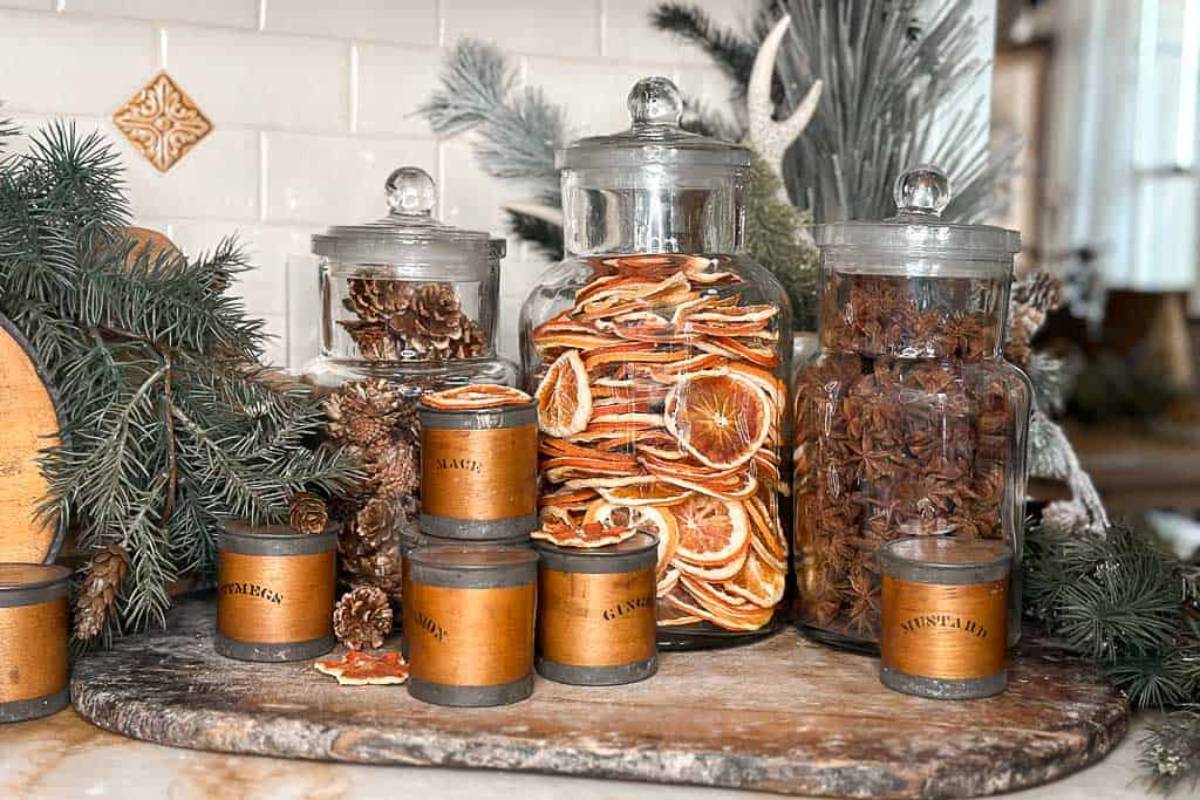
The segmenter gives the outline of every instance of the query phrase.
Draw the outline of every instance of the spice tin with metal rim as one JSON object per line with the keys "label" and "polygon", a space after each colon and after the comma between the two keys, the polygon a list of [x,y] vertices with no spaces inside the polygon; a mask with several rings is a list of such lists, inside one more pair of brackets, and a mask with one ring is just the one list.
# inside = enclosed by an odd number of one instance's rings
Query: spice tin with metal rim
{"label": "spice tin with metal rim", "polygon": [[538,645],[536,663],[538,673],[551,680],[569,684],[602,686],[631,683],[648,678],[657,671],[655,566],[657,561],[657,538],[647,533],[639,533],[619,544],[582,551],[539,541]]}
{"label": "spice tin with metal rim", "polygon": [[405,636],[408,641],[410,668],[408,691],[416,699],[435,704],[453,706],[489,706],[509,704],[527,698],[532,692],[537,554],[530,548],[498,547],[431,546],[418,548],[409,555],[409,574],[403,606]]}
{"label": "spice tin with metal rim", "polygon": [[943,535],[896,539],[880,547],[882,578],[881,611],[881,682],[900,692],[937,699],[973,699],[1003,692],[1007,684],[1005,664],[1008,586],[1013,551],[1000,540],[960,539]]}
{"label": "spice tin with metal rim", "polygon": [[69,702],[68,677],[68,600],[71,572],[64,566],[6,563],[0,563],[0,722],[13,722],[47,716],[64,708]]}
{"label": "spice tin with metal rim", "polygon": [[252,526],[239,522],[227,522],[218,536],[218,586],[216,650],[224,656],[247,661],[291,661],[312,658],[329,652],[335,644],[331,617],[335,599],[336,543],[336,523],[331,522],[321,534],[299,534],[286,525]]}
{"label": "spice tin with metal rim", "polygon": [[526,536],[537,527],[537,452],[538,440],[536,403],[532,402],[487,409],[440,409],[421,404],[418,410],[421,431],[422,473],[422,504],[420,525],[423,532],[445,538],[468,540],[498,540]]}

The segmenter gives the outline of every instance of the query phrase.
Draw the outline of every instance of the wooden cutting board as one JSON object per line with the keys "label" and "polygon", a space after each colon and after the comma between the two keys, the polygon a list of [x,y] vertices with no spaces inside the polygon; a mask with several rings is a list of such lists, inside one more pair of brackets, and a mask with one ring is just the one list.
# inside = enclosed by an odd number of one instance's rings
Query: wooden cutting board
{"label": "wooden cutting board", "polygon": [[1049,782],[1101,758],[1124,736],[1128,722],[1128,703],[1084,665],[1038,645],[1026,645],[1010,667],[1010,691],[996,698],[958,703],[924,700],[890,692],[877,682],[875,659],[833,651],[805,640],[789,629],[768,640],[734,650],[664,654],[657,677],[625,687],[583,688],[538,681],[530,701],[494,709],[450,709],[411,700],[402,686],[341,687],[306,664],[252,664],[227,660],[212,651],[214,609],[210,596],[184,599],[169,616],[169,630],[125,638],[110,651],[87,654],[75,666],[71,691],[78,712],[101,727],[139,739],[187,748],[358,763],[478,767],[725,787],[833,797],[944,798],[988,794]]}
{"label": "wooden cutting board", "polygon": [[39,459],[42,450],[59,444],[61,423],[56,393],[29,343],[8,318],[0,314],[0,562],[52,563],[62,542],[62,525],[57,518],[40,518],[36,510],[46,497],[48,485],[40,470]]}

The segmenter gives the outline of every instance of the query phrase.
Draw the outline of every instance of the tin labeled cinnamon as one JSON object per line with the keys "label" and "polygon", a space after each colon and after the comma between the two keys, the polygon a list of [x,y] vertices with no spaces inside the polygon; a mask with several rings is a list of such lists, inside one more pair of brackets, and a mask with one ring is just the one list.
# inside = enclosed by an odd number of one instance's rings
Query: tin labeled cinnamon
{"label": "tin labeled cinnamon", "polygon": [[335,598],[336,523],[332,523],[320,534],[303,534],[283,525],[255,526],[230,521],[218,535],[218,587],[216,651],[227,657],[250,661],[291,661],[312,658],[331,651],[335,642],[332,626],[332,614]]}
{"label": "tin labeled cinnamon", "polygon": [[533,683],[534,619],[538,555],[530,548],[478,546],[468,547],[435,546],[418,548],[410,554],[405,599],[403,605],[405,634],[410,662],[409,695],[424,702],[452,706],[493,706],[514,703],[531,695]]}
{"label": "tin labeled cinnamon", "polygon": [[994,540],[966,540],[943,536],[898,538],[879,549],[882,572],[881,681],[890,688],[906,693],[936,699],[967,699],[985,697],[1003,692],[1007,684],[1005,660],[1008,588],[1012,554],[1005,542]]}
{"label": "tin labeled cinnamon", "polygon": [[484,400],[470,400],[438,405],[440,393],[423,398],[418,413],[421,430],[422,491],[421,530],[430,535],[461,540],[505,540],[526,536],[537,527],[537,415],[535,403],[526,394],[509,390],[513,396],[501,398],[502,405],[479,406]]}
{"label": "tin labeled cinnamon", "polygon": [[68,704],[68,599],[71,570],[61,566],[5,563],[0,565],[0,722],[13,722],[47,716],[60,710]]}
{"label": "tin labeled cinnamon", "polygon": [[538,647],[536,662],[538,673],[557,682],[582,685],[611,685],[638,682],[657,672],[655,577],[657,538],[644,532],[620,543],[604,547],[582,550],[539,542]]}

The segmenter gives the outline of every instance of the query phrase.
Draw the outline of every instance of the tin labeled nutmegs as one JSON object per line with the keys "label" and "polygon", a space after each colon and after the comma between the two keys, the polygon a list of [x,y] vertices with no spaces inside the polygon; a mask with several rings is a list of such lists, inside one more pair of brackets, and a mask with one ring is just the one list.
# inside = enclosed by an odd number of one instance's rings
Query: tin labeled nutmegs
{"label": "tin labeled nutmegs", "polygon": [[882,571],[881,682],[890,688],[909,694],[938,699],[973,699],[998,694],[1007,687],[1005,663],[1008,584],[1012,558],[1011,550],[1002,540],[967,540],[944,536],[899,538],[880,547],[880,563]]}
{"label": "tin labeled nutmegs", "polygon": [[637,682],[657,672],[655,573],[657,558],[657,537],[640,533],[618,544],[592,549],[566,548],[543,542],[539,543],[538,646],[536,665],[539,673],[550,680],[578,685],[611,685]]}
{"label": "tin labeled nutmegs", "polygon": [[0,565],[0,722],[12,722],[47,716],[60,710],[68,704],[68,596],[71,571],[63,566],[5,563]]}
{"label": "tin labeled nutmegs", "polygon": [[533,400],[523,392],[505,387],[467,386],[424,396],[418,411],[421,433],[422,489],[421,530],[434,536],[464,540],[503,540],[526,536],[537,527],[537,411]]}
{"label": "tin labeled nutmegs", "polygon": [[533,683],[534,619],[538,554],[528,548],[478,546],[470,547],[433,546],[419,548],[410,554],[403,609],[410,670],[408,685],[410,695],[425,702],[451,706],[490,706],[514,703],[531,695]]}
{"label": "tin labeled nutmegs", "polygon": [[218,589],[216,651],[227,657],[250,661],[291,661],[312,658],[328,652],[334,645],[332,617],[335,595],[336,523],[330,523],[321,534],[304,534],[282,525],[254,526],[230,521],[218,535]]}

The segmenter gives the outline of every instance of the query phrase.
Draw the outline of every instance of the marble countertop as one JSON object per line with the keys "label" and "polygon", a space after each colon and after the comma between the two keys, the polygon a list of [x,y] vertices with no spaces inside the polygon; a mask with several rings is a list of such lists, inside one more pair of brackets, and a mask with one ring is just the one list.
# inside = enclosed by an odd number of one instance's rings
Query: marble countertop
{"label": "marble countertop", "polygon": [[[81,800],[85,798],[113,798],[119,800],[204,800],[218,797],[228,800],[391,800],[398,798],[446,798],[450,800],[536,800],[569,797],[573,800],[616,800],[623,797],[650,800],[746,800],[779,796],[754,793],[500,772],[414,767],[375,767],[228,755],[171,748],[133,740],[98,729],[69,709],[50,718],[0,726],[0,796],[8,800]],[[1147,797],[1136,779],[1137,740],[1145,723],[1137,721],[1124,741],[1104,761],[1055,783],[1004,796],[1021,800],[1122,800]]]}

